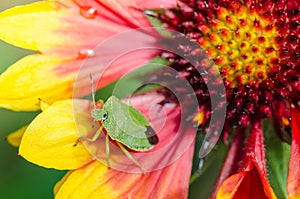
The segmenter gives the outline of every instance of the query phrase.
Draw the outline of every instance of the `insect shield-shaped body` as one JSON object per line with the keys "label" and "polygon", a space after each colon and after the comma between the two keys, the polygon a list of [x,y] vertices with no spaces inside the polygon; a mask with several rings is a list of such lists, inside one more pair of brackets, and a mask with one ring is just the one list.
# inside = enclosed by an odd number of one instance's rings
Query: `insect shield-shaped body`
{"label": "insect shield-shaped body", "polygon": [[158,143],[158,138],[151,126],[150,122],[137,110],[131,106],[129,106],[122,102],[115,96],[111,96],[105,103],[102,108],[92,110],[92,117],[96,120],[101,122],[107,133],[111,139],[116,141],[133,150],[138,151],[146,151],[151,149],[154,145]]}

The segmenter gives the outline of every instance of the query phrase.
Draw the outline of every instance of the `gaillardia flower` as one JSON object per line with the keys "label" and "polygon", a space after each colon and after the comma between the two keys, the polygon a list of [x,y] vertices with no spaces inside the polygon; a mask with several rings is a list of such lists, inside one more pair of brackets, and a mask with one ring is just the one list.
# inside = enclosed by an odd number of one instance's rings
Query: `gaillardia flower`
{"label": "gaillardia flower", "polygon": [[[20,154],[29,161],[42,166],[51,168],[71,170],[55,187],[54,191],[57,198],[144,198],[187,198],[188,180],[191,171],[193,144],[187,141],[192,137],[195,125],[199,134],[205,134],[214,144],[219,137],[219,133],[212,131],[209,125],[214,115],[221,109],[226,108],[226,115],[211,125],[220,127],[224,120],[222,135],[225,143],[230,143],[229,150],[215,187],[211,192],[211,198],[224,199],[277,198],[277,193],[269,179],[265,147],[265,132],[262,124],[266,119],[271,123],[280,139],[291,144],[291,153],[284,195],[291,199],[300,198],[300,101],[300,78],[300,1],[276,0],[207,0],[151,1],[83,0],[58,0],[40,2],[11,9],[0,14],[1,38],[15,45],[40,52],[40,54],[28,56],[19,61],[0,76],[0,106],[16,110],[34,110],[39,108],[37,104],[39,98],[51,104],[26,128],[20,146]],[[88,74],[97,71],[104,72],[107,62],[116,53],[122,53],[123,47],[107,46],[98,52],[96,46],[112,36],[125,31],[152,26],[145,15],[150,15],[160,20],[163,27],[183,34],[160,35],[159,31],[141,32],[142,37],[137,37],[135,43],[156,46],[159,50],[130,52],[128,57],[111,63],[97,88],[102,87],[118,79],[127,72],[140,66],[159,54],[169,62],[169,66],[158,72],[154,70],[149,79],[164,83],[167,88],[162,88],[133,97],[133,106],[140,106],[140,110],[144,115],[152,102],[166,111],[166,123],[158,135],[161,142],[149,152],[131,152],[137,157],[147,159],[147,154],[164,148],[172,138],[177,136],[177,129],[180,124],[180,115],[188,122],[195,122],[194,126],[184,126],[181,142],[174,144],[170,154],[184,154],[163,168],[141,174],[130,174],[113,169],[109,169],[98,155],[98,145],[81,142],[74,146],[81,135],[92,136],[90,112],[91,103],[86,100],[60,100],[72,97],[74,82],[83,61],[86,67],[81,72],[83,83],[78,89],[80,97],[89,93],[90,89]],[[225,96],[227,103],[221,102],[212,109],[212,96]],[[225,93],[209,88],[207,84],[225,87]],[[165,45],[170,45],[184,57],[163,49]],[[181,81],[188,82],[193,91],[179,86]],[[169,158],[166,152],[159,156],[162,162]],[[187,38],[198,45],[183,42],[182,38]],[[196,109],[192,103],[195,95],[198,102]],[[156,117],[151,122],[163,122],[161,117]],[[184,96],[184,100],[179,104],[177,95]],[[222,81],[213,81],[220,76]],[[207,62],[207,56],[214,62]],[[116,189],[120,183],[122,188]]]}

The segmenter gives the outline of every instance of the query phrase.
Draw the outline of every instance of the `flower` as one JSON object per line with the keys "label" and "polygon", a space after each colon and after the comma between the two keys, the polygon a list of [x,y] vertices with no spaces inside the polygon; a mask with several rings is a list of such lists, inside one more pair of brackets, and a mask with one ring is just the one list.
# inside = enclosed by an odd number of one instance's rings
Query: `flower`
{"label": "flower", "polygon": [[[285,140],[292,132],[292,148],[290,160],[289,176],[287,182],[287,191],[290,198],[295,198],[299,197],[300,183],[296,176],[299,176],[299,140],[297,135],[299,131],[299,120],[297,116],[299,109],[299,68],[300,58],[299,54],[300,32],[300,3],[296,1],[254,1],[250,0],[242,1],[236,0],[230,1],[224,0],[218,1],[210,0],[204,1],[180,0],[174,8],[166,10],[158,16],[167,28],[180,32],[193,41],[197,42],[200,46],[190,46],[184,43],[173,47],[179,49],[190,58],[198,61],[193,64],[189,63],[183,58],[172,53],[164,53],[163,56],[171,62],[171,67],[179,72],[178,78],[187,79],[198,97],[200,113],[205,116],[199,128],[204,128],[208,123],[211,116],[216,110],[211,110],[211,96],[224,94],[209,90],[206,85],[208,80],[218,75],[211,67],[203,62],[204,53],[214,61],[213,67],[218,68],[226,89],[227,106],[220,102],[219,107],[226,106],[227,110],[223,132],[224,140],[226,144],[231,131],[235,133],[234,137],[214,192],[212,198],[218,193],[218,198],[241,198],[238,194],[248,190],[247,185],[252,187],[265,198],[276,198],[268,181],[263,146],[264,138],[260,135],[260,142],[254,143],[258,145],[252,146],[253,153],[249,154],[249,143],[246,147],[246,152],[242,153],[244,146],[245,134],[248,128],[252,129],[248,141],[251,142],[253,132],[261,132],[261,127],[258,128],[258,123],[266,119],[272,119],[281,139]],[[157,74],[157,78],[168,79],[166,75]],[[187,92],[181,89],[182,94],[186,96],[192,96]],[[255,186],[259,184],[263,186],[259,189]],[[252,198],[246,195],[242,198]],[[221,82],[214,82],[215,86]],[[203,71],[200,77],[199,70]],[[258,179],[252,179],[255,175]]]}
{"label": "flower", "polygon": [[[148,155],[148,163],[143,164],[144,160],[140,162],[145,168],[151,163],[158,165],[162,162],[162,158],[167,159],[174,156],[179,153],[178,159],[173,162],[169,162],[166,167],[143,173],[130,173],[113,169],[114,151],[111,152],[111,169],[104,165],[99,158],[97,152],[90,153],[94,149],[98,150],[102,147],[100,139],[93,143],[85,143],[91,146],[87,147],[81,142],[74,146],[78,139],[84,135],[88,137],[93,136],[92,118],[90,114],[92,102],[85,100],[68,100],[58,101],[54,103],[35,118],[32,123],[28,126],[22,138],[19,150],[20,155],[29,161],[44,167],[67,170],[71,170],[65,176],[55,187],[55,198],[89,198],[92,196],[97,198],[186,198],[187,196],[192,162],[193,150],[193,141],[187,146],[186,138],[193,135],[193,131],[188,130],[174,143],[170,144],[170,129],[176,136],[176,130],[180,124],[176,122],[180,116],[180,110],[178,106],[174,105],[166,105],[163,107],[157,103],[163,99],[161,95],[153,93],[147,93],[149,94],[133,97],[131,101],[133,106],[138,107],[143,114],[146,115],[145,111],[149,109],[149,104],[157,111],[162,108],[167,115],[165,122],[160,113],[155,116],[151,122],[154,126],[163,122],[163,126],[158,135],[161,141],[158,145],[155,150],[165,147],[166,144],[170,146],[166,153],[161,153],[156,158],[154,152]],[[141,157],[146,157],[148,152],[131,152],[134,156],[143,153]]]}
{"label": "flower", "polygon": [[[211,197],[216,198],[252,198],[258,195],[262,198],[276,198],[268,176],[264,134],[266,133],[260,123],[265,120],[272,121],[275,131],[283,141],[291,142],[291,152],[286,189],[288,198],[298,198],[300,194],[299,167],[299,118],[300,104],[299,100],[300,26],[300,5],[299,1],[225,0],[189,0],[169,1],[164,5],[162,0],[155,3],[140,1],[136,2],[128,0],[123,2],[111,1],[73,1],[61,0],[34,4],[5,12],[0,15],[0,26],[7,29],[0,37],[14,44],[30,49],[40,51],[40,55],[29,56],[7,70],[0,78],[1,84],[7,93],[13,92],[12,98],[0,97],[1,106],[17,110],[33,110],[39,108],[34,105],[39,97],[51,103],[57,100],[70,98],[77,73],[84,58],[88,58],[85,70],[81,71],[79,78],[86,80],[89,73],[94,71],[98,62],[105,66],[114,51],[108,45],[99,52],[94,50],[97,44],[112,35],[128,29],[151,26],[141,9],[146,9],[145,14],[158,18],[167,29],[183,33],[172,35],[160,35],[156,30],[142,36],[140,43],[146,45],[150,43],[158,47],[168,44],[183,56],[167,51],[157,51],[138,54],[134,51],[127,60],[114,62],[99,88],[119,78],[128,71],[149,60],[159,53],[163,58],[168,60],[171,66],[163,72],[157,70],[149,78],[150,83],[153,79],[163,83],[169,89],[161,88],[156,91],[164,99],[155,103],[173,107],[176,114],[178,107],[178,100],[170,88],[176,91],[180,96],[184,96],[182,114],[186,121],[194,121],[199,133],[205,132],[205,140],[200,152],[201,162],[219,137],[219,132],[213,130],[213,126],[221,126],[224,119],[223,139],[225,143],[231,143],[227,156]],[[52,116],[67,110],[59,105],[68,101],[58,101],[39,116],[28,127],[21,141],[20,154],[31,162],[46,167],[72,170],[55,187],[56,197],[67,197],[74,190],[74,186],[81,183],[80,178],[87,179],[83,183],[94,190],[111,190],[110,184],[106,181],[107,176],[118,174],[122,177],[132,179],[134,187],[139,180],[152,187],[153,181],[144,181],[147,177],[155,179],[155,175],[170,176],[174,175],[176,183],[180,176],[174,174],[173,166],[178,169],[187,163],[188,167],[182,170],[183,184],[175,183],[175,190],[184,190],[182,198],[187,197],[187,186],[185,177],[189,176],[191,160],[191,148],[177,161],[168,167],[142,176],[131,175],[110,170],[95,160],[97,147],[93,143],[86,148],[81,143],[74,148],[74,144],[79,136],[74,133],[73,114],[57,118],[63,123],[58,124],[53,121],[54,130],[65,128],[64,133],[51,134],[47,128]],[[19,38],[19,32],[7,25],[13,20],[18,22],[30,21],[35,14],[38,25],[50,19],[49,24],[59,24],[45,28],[48,36],[61,38],[52,43],[39,38],[41,34],[28,36],[26,31],[22,34],[31,39]],[[28,76],[18,79],[17,84],[11,84],[15,78],[27,73],[24,66],[29,63],[44,76],[33,77],[30,82]],[[85,117],[81,121],[79,127],[86,137],[93,134]],[[47,85],[45,74],[50,74],[48,65],[53,66],[55,73],[53,84]],[[79,93],[75,97],[82,96],[89,93],[90,87],[84,82],[78,87]],[[222,109],[226,109],[226,116],[215,121],[211,119]],[[175,137],[173,129],[163,133],[159,137],[171,138]],[[212,99],[217,96],[227,98],[227,104],[223,101],[213,107],[216,103]],[[98,30],[99,27],[109,31],[103,35],[99,35],[89,29]],[[114,197],[120,197],[126,194],[137,194],[124,189]],[[165,139],[153,151],[161,149],[168,143]],[[138,157],[147,159],[146,153],[133,153]],[[85,195],[91,193],[80,187],[77,191]],[[185,130],[183,144],[190,135],[189,130]],[[199,105],[193,107],[193,95],[198,99]],[[184,43],[183,36],[198,44]],[[25,91],[16,89],[28,87],[28,83],[35,86]],[[56,158],[55,166],[49,159],[54,153]],[[192,88],[192,92],[184,87],[186,80]],[[178,121],[171,117],[171,125],[178,125]],[[162,178],[162,188],[165,192],[166,179]],[[76,107],[86,106],[87,102],[81,101]],[[84,27],[73,33],[73,26]],[[104,180],[98,178],[94,173],[101,173]],[[16,12],[21,14],[20,19],[15,20]],[[225,86],[225,92],[218,92],[221,86]],[[88,36],[88,40],[81,40],[82,36]],[[103,25],[93,24],[103,20]],[[147,93],[152,101],[156,98]],[[135,21],[127,16],[136,16]],[[212,120],[214,124],[207,127]],[[156,11],[157,6],[163,9]],[[207,57],[213,60],[213,65]],[[149,193],[144,190],[141,194]],[[196,60],[193,64],[189,60]],[[102,56],[107,51],[108,55]]]}
{"label": "flower", "polygon": [[[115,55],[114,49],[119,49],[121,54],[123,49],[114,48],[115,46],[107,45],[98,51],[93,51],[98,45],[104,43],[109,38],[120,33],[135,29],[151,26],[143,13],[138,8],[134,0],[119,1],[115,0],[111,1],[103,0],[99,1],[93,0],[89,1],[81,0],[57,0],[55,1],[43,1],[17,7],[5,11],[0,14],[0,27],[1,29],[0,38],[10,43],[20,47],[38,52],[38,54],[29,55],[20,60],[7,69],[0,77],[0,107],[8,108],[13,110],[26,111],[39,109],[38,100],[40,98],[49,103],[59,100],[71,98],[73,93],[74,85],[80,67],[87,58],[90,58],[85,63],[87,74],[82,83],[82,92],[80,97],[90,93],[90,85],[83,85],[90,72],[105,70],[108,66],[107,59]],[[153,51],[137,51],[117,60],[112,63],[108,72],[103,74],[102,87],[114,81],[127,72],[146,63],[156,56],[157,50]],[[140,33],[139,37],[135,38],[135,44],[142,45],[149,42],[155,45],[157,33],[151,32],[146,34]],[[129,43],[121,43],[124,47]]]}

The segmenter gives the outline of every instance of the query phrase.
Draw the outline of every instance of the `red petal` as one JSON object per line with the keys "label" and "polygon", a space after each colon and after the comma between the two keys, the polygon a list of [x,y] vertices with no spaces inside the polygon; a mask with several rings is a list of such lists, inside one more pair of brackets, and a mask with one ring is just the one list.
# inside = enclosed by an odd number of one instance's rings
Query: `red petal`
{"label": "red petal", "polygon": [[217,197],[219,199],[225,198],[228,199],[271,199],[276,197],[268,181],[266,170],[266,164],[262,129],[260,121],[253,124],[250,130],[250,134],[248,140],[245,153],[245,156],[240,167],[240,172],[232,176],[225,180],[218,192]]}
{"label": "red petal", "polygon": [[223,183],[217,195],[217,199],[250,199],[273,199],[277,198],[263,173],[258,165],[254,159],[250,159],[249,163],[245,170],[230,177]]}
{"label": "red petal", "polygon": [[147,9],[157,9],[162,8],[160,9],[165,8],[163,9],[170,8],[176,8],[178,0],[154,0],[156,1],[150,0],[137,0],[137,3],[140,8]]}
{"label": "red petal", "polygon": [[223,165],[222,169],[215,187],[214,193],[212,194],[212,198],[216,197],[217,192],[224,181],[227,178],[238,171],[238,163],[242,160],[243,150],[243,144],[245,137],[245,130],[244,128],[240,128],[236,130],[235,135],[232,142],[225,161]]}
{"label": "red petal", "polygon": [[244,161],[245,163],[250,158],[248,157],[253,157],[260,167],[260,169],[263,175],[266,176],[267,176],[266,161],[265,155],[264,140],[261,123],[260,121],[256,121],[252,126],[250,130],[250,134],[248,140],[248,142],[246,148],[246,155]]}
{"label": "red petal", "polygon": [[289,167],[289,172],[287,182],[287,190],[289,197],[289,198],[293,199],[300,198],[300,113],[298,109],[296,108],[292,108],[292,140],[291,153]]}

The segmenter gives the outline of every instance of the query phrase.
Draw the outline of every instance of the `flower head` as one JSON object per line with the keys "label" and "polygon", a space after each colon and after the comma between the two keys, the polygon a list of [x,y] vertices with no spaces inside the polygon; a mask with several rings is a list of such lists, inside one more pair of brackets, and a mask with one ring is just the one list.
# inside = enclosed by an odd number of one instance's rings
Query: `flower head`
{"label": "flower head", "polygon": [[[277,3],[270,1],[265,2],[259,1],[247,1],[243,2],[235,0],[230,2],[226,1],[183,1],[178,2],[179,6],[174,11],[168,10],[161,18],[169,27],[183,33],[188,37],[197,42],[214,61],[222,76],[226,87],[226,93],[228,104],[227,122],[231,121],[243,126],[249,126],[254,119],[261,118],[267,118],[274,117],[283,125],[288,123],[289,113],[289,106],[284,102],[297,103],[299,78],[298,74],[299,56],[299,18],[299,4],[294,1],[291,3]],[[188,73],[185,75],[196,76],[194,73],[189,74],[188,65],[183,65],[181,60],[171,58],[175,68]],[[278,113],[273,113],[274,106],[278,106],[280,103],[282,110]],[[201,80],[192,82],[192,85],[200,84]]]}

